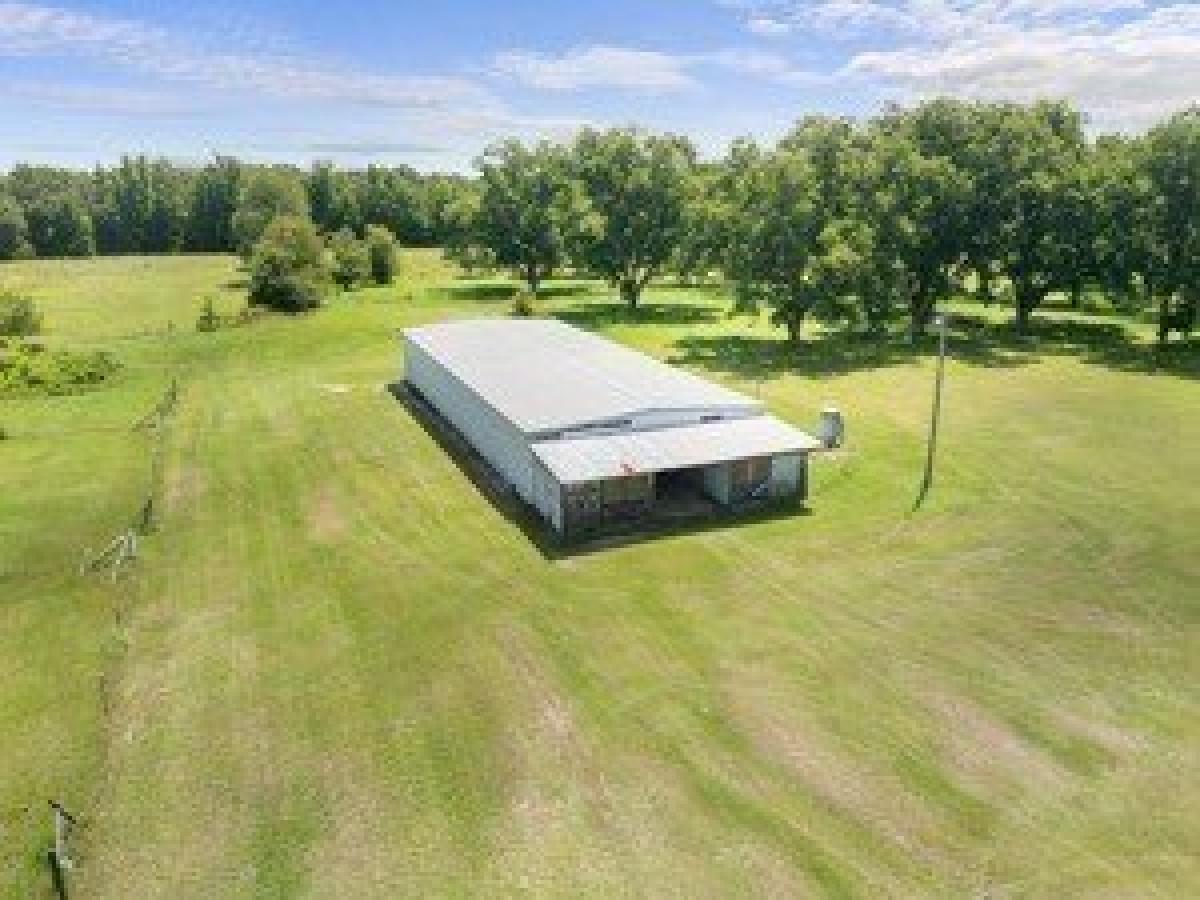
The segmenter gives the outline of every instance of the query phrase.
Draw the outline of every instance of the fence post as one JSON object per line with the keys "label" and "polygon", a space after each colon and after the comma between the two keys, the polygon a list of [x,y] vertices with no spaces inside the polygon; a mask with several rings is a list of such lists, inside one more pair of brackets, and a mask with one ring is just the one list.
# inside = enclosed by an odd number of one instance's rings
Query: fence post
{"label": "fence post", "polygon": [[53,892],[57,900],[68,900],[69,894],[67,887],[64,869],[57,858],[55,850],[49,849],[46,855],[48,867],[50,871]]}
{"label": "fence post", "polygon": [[58,801],[50,800],[49,804],[52,810],[54,823],[54,847],[47,852],[47,860],[50,868],[53,887],[56,896],[62,900],[66,900],[68,893],[66,874],[75,866],[69,854],[69,836],[78,822]]}

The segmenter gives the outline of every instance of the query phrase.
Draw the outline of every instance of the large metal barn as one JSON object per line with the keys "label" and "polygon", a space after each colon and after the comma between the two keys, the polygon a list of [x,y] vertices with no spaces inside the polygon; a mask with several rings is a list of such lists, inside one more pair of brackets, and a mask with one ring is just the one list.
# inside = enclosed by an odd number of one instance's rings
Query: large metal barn
{"label": "large metal barn", "polygon": [[590,333],[554,320],[490,319],[451,322],[403,331],[405,377],[408,387],[468,441],[504,481],[562,536],[575,537],[613,530],[640,520],[680,517],[757,507],[777,498],[806,497],[808,453],[820,446],[814,438],[766,414],[760,402]]}

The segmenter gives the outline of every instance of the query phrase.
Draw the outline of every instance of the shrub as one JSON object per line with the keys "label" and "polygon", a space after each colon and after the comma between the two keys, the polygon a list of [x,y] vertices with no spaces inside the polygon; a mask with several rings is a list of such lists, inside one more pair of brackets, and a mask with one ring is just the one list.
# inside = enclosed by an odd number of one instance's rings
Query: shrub
{"label": "shrub", "polygon": [[273,220],[255,246],[249,265],[249,282],[248,299],[251,304],[286,312],[303,312],[319,306],[328,288],[329,276],[323,243],[312,222],[308,219],[292,216],[282,216]]}
{"label": "shrub", "polygon": [[349,290],[366,282],[371,276],[371,258],[367,245],[356,239],[351,229],[341,229],[330,238],[329,247],[333,257],[332,279],[344,290]]}
{"label": "shrub", "polygon": [[119,370],[119,365],[109,354],[102,352],[79,353],[63,350],[49,350],[37,343],[17,341],[0,348],[0,392],[60,395],[79,393],[104,381]]}
{"label": "shrub", "polygon": [[535,296],[532,292],[526,291],[519,291],[513,295],[512,308],[512,314],[517,317],[529,318],[536,315]]}
{"label": "shrub", "polygon": [[396,244],[393,235],[385,226],[369,225],[366,234],[366,242],[369,258],[371,279],[375,284],[384,285],[392,283],[396,272]]}
{"label": "shrub", "polygon": [[235,324],[239,325],[247,325],[251,324],[263,316],[265,312],[263,309],[249,305],[245,305],[238,313],[236,317]]}
{"label": "shrub", "polygon": [[0,296],[0,335],[11,336],[31,336],[41,332],[42,318],[34,302],[31,298],[11,292],[2,292]]}
{"label": "shrub", "polygon": [[211,296],[205,298],[204,304],[196,323],[196,330],[200,332],[213,332],[217,330],[221,327],[221,317],[216,311],[213,298]]}
{"label": "shrub", "polygon": [[216,309],[215,300],[211,297],[206,297],[199,316],[196,322],[196,331],[210,333],[223,329],[240,327],[252,324],[261,318],[269,314],[269,310],[247,304],[235,313],[227,314],[222,314]]}

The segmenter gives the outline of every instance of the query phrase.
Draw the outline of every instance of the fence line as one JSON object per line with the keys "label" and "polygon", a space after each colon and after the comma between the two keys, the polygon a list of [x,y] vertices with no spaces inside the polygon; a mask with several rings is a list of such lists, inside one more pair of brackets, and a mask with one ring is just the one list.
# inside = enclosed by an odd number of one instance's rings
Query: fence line
{"label": "fence line", "polygon": [[163,395],[151,410],[132,424],[132,431],[149,433],[152,437],[149,480],[145,494],[131,522],[97,553],[85,549],[84,558],[80,565],[80,574],[104,568],[109,569],[112,579],[116,580],[122,568],[137,558],[139,535],[150,534],[157,522],[157,499],[162,484],[166,446],[166,429],[178,403],[180,390],[178,378],[172,378]]}
{"label": "fence line", "polygon": [[[167,447],[167,430],[181,397],[178,377],[173,377],[160,399],[151,410],[132,424],[131,431],[151,435],[149,479],[144,496],[130,523],[98,552],[85,551],[78,570],[81,576],[98,571],[106,571],[114,585],[123,573],[138,557],[140,538],[154,530],[157,524],[157,498],[161,491]],[[59,802],[51,800],[50,804],[54,814],[55,846],[47,851],[46,856],[54,895],[66,899],[68,890],[67,877],[75,863],[69,853],[68,838],[79,822]],[[98,680],[102,718],[107,723],[111,717],[113,687],[107,673],[102,673]],[[114,623],[119,630],[124,627],[124,604],[118,596],[113,607]]]}

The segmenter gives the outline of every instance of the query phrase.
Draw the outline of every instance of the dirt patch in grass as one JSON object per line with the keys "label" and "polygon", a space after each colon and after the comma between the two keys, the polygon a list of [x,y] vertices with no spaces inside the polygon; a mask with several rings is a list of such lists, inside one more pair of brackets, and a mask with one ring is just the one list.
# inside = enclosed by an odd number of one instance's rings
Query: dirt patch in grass
{"label": "dirt patch in grass", "polygon": [[177,512],[187,507],[204,494],[207,484],[202,469],[192,463],[178,463],[168,471],[164,492],[165,505],[168,512]]}
{"label": "dirt patch in grass", "polygon": [[518,629],[506,627],[500,630],[497,650],[503,660],[498,688],[511,700],[513,711],[503,737],[512,768],[507,777],[507,811],[495,833],[492,870],[498,883],[520,891],[555,892],[554,873],[566,860],[576,873],[573,885],[582,889],[620,883],[624,877],[613,856],[614,847],[622,844],[617,821],[620,816],[606,772],[601,768],[571,706],[533,651],[530,637]]}
{"label": "dirt patch in grass", "polygon": [[762,756],[794,775],[822,802],[873,831],[910,854],[932,861],[939,825],[928,809],[909,794],[898,776],[876,771],[837,748],[822,728],[789,710],[790,704],[776,693],[763,687],[738,684],[726,688],[732,718]]}
{"label": "dirt patch in grass", "polygon": [[319,489],[310,504],[308,519],[309,535],[318,542],[325,543],[336,541],[344,535],[348,527],[339,505],[337,497],[332,485],[326,484]]}
{"label": "dirt patch in grass", "polygon": [[[81,895],[104,897],[169,897],[205,894],[216,882],[230,886],[236,881],[237,838],[247,825],[239,798],[227,793],[209,793],[202,788],[229,752],[223,743],[206,744],[202,736],[190,733],[196,722],[200,732],[222,719],[206,698],[192,690],[199,669],[216,665],[234,610],[229,604],[186,613],[157,604],[141,611],[131,624],[131,644],[145,653],[126,669],[114,693],[106,765],[109,772],[93,827],[83,833],[90,864],[80,870]],[[225,664],[242,673],[241,653],[236,643],[228,646]],[[188,749],[166,753],[182,735]]]}
{"label": "dirt patch in grass", "polygon": [[966,781],[990,794],[1000,791],[1007,785],[1016,784],[1027,792],[1041,793],[1061,790],[1070,776],[1050,755],[1024,739],[1010,727],[974,702],[964,697],[934,690],[926,698],[926,702],[941,721],[944,750],[953,767]]}
{"label": "dirt patch in grass", "polygon": [[1094,606],[1078,606],[1057,614],[1034,613],[1030,615],[1031,626],[1054,631],[1091,634],[1127,641],[1143,641],[1149,632],[1147,628],[1130,617],[1115,610]]}
{"label": "dirt patch in grass", "polygon": [[1115,759],[1125,761],[1146,751],[1150,743],[1141,735],[1095,717],[1071,711],[1057,713],[1054,718],[1062,729],[1099,747]]}
{"label": "dirt patch in grass", "polygon": [[361,896],[385,896],[389,887],[403,883],[412,853],[411,849],[391,845],[392,825],[385,799],[375,787],[385,783],[362,752],[347,748],[343,752],[327,755],[319,765],[319,774],[327,807],[321,836],[310,848],[307,858],[311,897],[343,897],[347,885],[356,884],[355,894]]}

